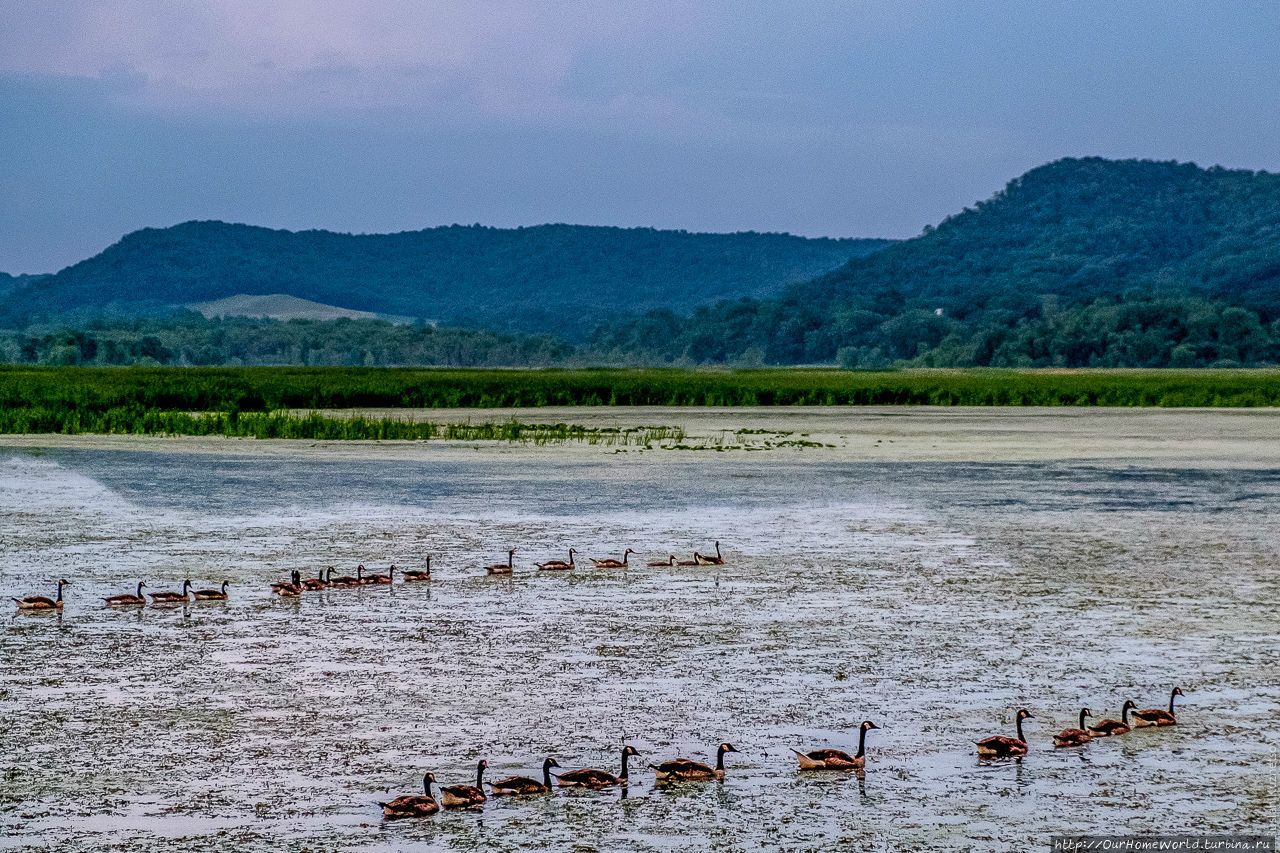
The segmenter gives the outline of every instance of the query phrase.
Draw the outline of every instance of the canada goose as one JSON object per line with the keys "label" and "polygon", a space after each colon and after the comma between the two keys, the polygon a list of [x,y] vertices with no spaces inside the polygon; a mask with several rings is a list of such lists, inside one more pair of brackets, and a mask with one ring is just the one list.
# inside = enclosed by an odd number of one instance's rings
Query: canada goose
{"label": "canada goose", "polygon": [[407,795],[398,797],[389,802],[380,802],[376,803],[383,809],[384,818],[389,819],[424,817],[434,814],[440,810],[440,806],[431,793],[431,786],[435,779],[433,773],[427,773],[423,778],[423,784],[425,795]]}
{"label": "canada goose", "polygon": [[210,589],[192,591],[192,597],[196,600],[227,600],[228,597],[227,592],[228,582],[224,580],[220,590]]}
{"label": "canada goose", "polygon": [[357,576],[344,575],[337,578],[332,578],[331,572],[328,577],[330,586],[341,588],[350,588],[360,586],[363,580],[363,565],[359,565],[357,569]]}
{"label": "canada goose", "polygon": [[1110,719],[1105,719],[1095,726],[1086,727],[1089,734],[1094,737],[1103,737],[1127,734],[1131,729],[1128,718],[1128,712],[1136,707],[1135,703],[1131,700],[1127,700],[1122,707],[1122,718],[1120,722]]}
{"label": "canada goose", "polygon": [[188,590],[191,586],[191,582],[188,578],[184,583],[180,592],[166,591],[150,594],[153,603],[169,603],[184,602],[189,600]]}
{"label": "canada goose", "polygon": [[406,570],[401,572],[402,576],[404,582],[413,582],[430,580],[431,576],[430,555],[426,555],[425,570]]}
{"label": "canada goose", "polygon": [[386,574],[375,574],[363,578],[363,583],[367,585],[389,585],[393,583],[393,578],[396,568],[393,563]]}
{"label": "canada goose", "polygon": [[49,598],[45,596],[29,596],[22,598],[13,598],[17,605],[17,609],[28,610],[63,609],[63,586],[71,584],[64,579],[58,580],[56,598]]}
{"label": "canada goose", "polygon": [[667,560],[650,562],[646,565],[650,567],[659,567],[672,566],[676,565],[676,559],[673,553]]}
{"label": "canada goose", "polygon": [[628,566],[628,558],[631,553],[634,553],[633,549],[627,548],[621,561],[611,558],[599,559],[591,558],[591,560],[597,568],[622,568]]}
{"label": "canada goose", "polygon": [[621,774],[616,776],[600,770],[589,768],[575,770],[556,776],[558,784],[563,787],[582,787],[599,788],[628,783],[628,757],[641,755],[629,744],[623,748],[621,755]]}
{"label": "canada goose", "polygon": [[576,549],[570,548],[568,553],[569,561],[551,560],[545,563],[535,563],[538,569],[547,571],[558,570],[570,570],[575,568],[575,559]]}
{"label": "canada goose", "polygon": [[364,567],[361,563],[357,568],[357,575],[358,585],[373,585],[380,582],[375,579],[378,575],[371,575],[367,576],[363,575]]}
{"label": "canada goose", "polygon": [[977,742],[978,752],[979,757],[1019,757],[1025,755],[1029,749],[1023,733],[1022,726],[1022,720],[1033,717],[1027,710],[1023,709],[1017,712],[1016,721],[1017,739],[1004,736],[992,736]]}
{"label": "canada goose", "polygon": [[719,745],[717,751],[717,761],[714,768],[703,763],[681,758],[653,766],[657,782],[672,781],[694,781],[723,778],[725,774],[724,759],[725,752],[739,752],[730,743],[724,742]]}
{"label": "canada goose", "polygon": [[707,555],[694,555],[700,560],[702,565],[724,565],[724,560],[720,552],[720,544],[717,540],[715,543],[716,552],[716,556],[712,557]]}
{"label": "canada goose", "polygon": [[692,560],[686,561],[679,561],[675,564],[678,566],[693,566],[704,565],[701,561],[702,557],[698,552],[694,552]]}
{"label": "canada goose", "polygon": [[482,789],[482,777],[488,763],[483,759],[478,762],[475,785],[460,785],[441,787],[442,805],[447,808],[470,807],[479,806],[488,800]]}
{"label": "canada goose", "polygon": [[291,575],[291,582],[281,582],[271,583],[272,593],[284,597],[292,597],[300,595],[302,591],[300,572],[295,569]]}
{"label": "canada goose", "polygon": [[521,776],[515,776],[489,783],[493,795],[528,795],[546,793],[552,791],[551,767],[561,767],[554,758],[548,757],[543,764],[543,781],[539,782],[529,777]]}
{"label": "canada goose", "polygon": [[137,590],[136,594],[130,594],[126,593],[103,598],[107,606],[141,605],[145,605],[145,599],[142,594],[142,589],[145,585],[144,581],[139,581],[137,585]]}
{"label": "canada goose", "polygon": [[508,562],[504,564],[503,563],[493,564],[486,567],[487,573],[491,575],[498,574],[513,574],[513,557],[516,549],[508,549]]}
{"label": "canada goose", "polygon": [[865,738],[868,731],[879,727],[867,719],[861,724],[857,754],[851,756],[841,750],[826,748],[803,753],[793,749],[798,758],[800,770],[859,770],[865,767]]}
{"label": "canada goose", "polygon": [[1056,747],[1065,747],[1082,745],[1091,741],[1092,737],[1085,727],[1085,718],[1092,716],[1091,711],[1087,708],[1082,708],[1079,717],[1079,728],[1067,728],[1052,738]]}
{"label": "canada goose", "polygon": [[[322,590],[329,586],[329,582],[326,578],[326,571],[320,568],[316,578],[307,578],[302,581],[302,588],[309,591],[317,591]],[[332,567],[327,570],[331,573]]]}
{"label": "canada goose", "polygon": [[1179,687],[1174,687],[1170,695],[1168,711],[1161,709],[1133,710],[1133,726],[1138,727],[1161,726],[1170,726],[1176,724],[1174,709],[1174,697],[1184,695]]}

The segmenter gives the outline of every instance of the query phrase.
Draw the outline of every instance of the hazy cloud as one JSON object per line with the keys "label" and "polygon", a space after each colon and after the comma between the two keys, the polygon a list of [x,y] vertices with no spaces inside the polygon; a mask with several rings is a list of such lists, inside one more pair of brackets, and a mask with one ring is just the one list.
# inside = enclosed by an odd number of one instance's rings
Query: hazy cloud
{"label": "hazy cloud", "polygon": [[0,5],[0,126],[8,155],[0,160],[0,270],[45,270],[78,259],[136,227],[215,217],[282,227],[398,230],[463,220],[508,225],[555,221],[727,230],[748,228],[816,234],[904,236],[998,189],[1009,178],[1048,159],[1070,155],[1136,156],[1272,169],[1280,167],[1274,117],[1280,113],[1280,4],[1264,0],[1206,4],[1184,0],[989,2],[942,0],[587,2],[324,0],[47,0]]}

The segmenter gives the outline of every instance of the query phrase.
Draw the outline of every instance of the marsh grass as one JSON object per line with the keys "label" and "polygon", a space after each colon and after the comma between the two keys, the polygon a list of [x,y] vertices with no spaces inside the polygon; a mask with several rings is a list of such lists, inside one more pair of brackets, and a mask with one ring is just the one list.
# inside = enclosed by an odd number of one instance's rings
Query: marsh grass
{"label": "marsh grass", "polygon": [[100,412],[39,408],[0,410],[0,431],[12,434],[38,433],[215,436],[266,439],[353,440],[413,440],[493,441],[541,445],[580,443],[590,445],[630,447],[683,441],[685,434],[681,428],[666,426],[607,427],[597,428],[566,424],[532,424],[513,419],[499,422],[461,423],[414,422],[388,418],[326,417],[316,413],[301,415],[285,412],[196,412],[150,411],[135,407],[116,407]]}
{"label": "marsh grass", "polygon": [[[820,369],[702,370],[664,369],[511,370],[322,368],[108,368],[0,367],[0,433],[64,433],[204,435],[325,440],[418,440],[505,441],[538,444],[583,443],[610,446],[684,446],[684,433],[675,427],[593,428],[563,424],[528,424],[517,420],[472,424],[442,424],[381,417],[334,417],[310,410],[575,406],[660,406],[887,405],[1247,407],[1280,405],[1280,370],[915,370],[868,372]],[[741,429],[734,435],[710,436],[696,447],[718,449],[767,445],[807,447],[817,444],[781,435],[769,439]]]}
{"label": "marsh grass", "polygon": [[136,406],[155,411],[272,412],[283,409],[423,408],[469,408],[618,405],[723,406],[824,405],[1213,406],[1280,406],[1280,371],[1274,369],[1230,370],[932,370],[854,371],[804,368],[741,370],[633,369],[529,370],[388,368],[71,368],[0,366],[0,408],[63,407],[95,411]]}

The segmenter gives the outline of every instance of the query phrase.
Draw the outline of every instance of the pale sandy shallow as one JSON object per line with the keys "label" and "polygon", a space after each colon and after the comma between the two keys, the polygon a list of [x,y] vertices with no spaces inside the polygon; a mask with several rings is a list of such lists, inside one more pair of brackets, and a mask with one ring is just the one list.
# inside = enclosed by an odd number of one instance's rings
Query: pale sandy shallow
{"label": "pale sandy shallow", "polygon": [[[937,407],[549,407],[536,409],[360,409],[324,412],[332,416],[386,417],[440,423],[480,423],[512,420],[543,424],[567,423],[595,427],[676,426],[686,430],[688,445],[716,443],[759,458],[862,462],[992,462],[1118,460],[1178,467],[1265,468],[1280,466],[1280,409],[1132,409]],[[467,455],[632,454],[650,459],[679,462],[695,451],[609,447],[574,443],[542,447],[506,442],[308,441],[178,437],[34,435],[0,437],[0,448],[48,447],[342,459],[433,459]],[[764,447],[780,440],[816,442],[823,447]]]}

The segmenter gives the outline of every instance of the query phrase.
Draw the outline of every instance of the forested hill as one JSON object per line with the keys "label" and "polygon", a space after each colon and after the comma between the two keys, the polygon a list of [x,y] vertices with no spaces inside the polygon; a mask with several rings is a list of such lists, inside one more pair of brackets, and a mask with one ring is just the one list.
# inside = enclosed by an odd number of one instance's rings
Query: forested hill
{"label": "forested hill", "polygon": [[125,311],[208,301],[240,294],[284,294],[344,308],[513,331],[555,333],[572,338],[612,314],[664,308],[682,312],[726,298],[776,296],[786,285],[806,280],[887,244],[882,240],[814,239],[767,233],[705,234],[649,229],[551,225],[512,229],[454,226],[384,235],[351,235],[320,231],[293,232],[218,222],[189,222],[178,226],[134,232],[98,255],[15,291],[0,301],[0,323],[11,326],[33,317],[106,306]]}
{"label": "forested hill", "polygon": [[[374,237],[282,232],[213,222],[133,234],[102,254],[50,277],[0,281],[0,361],[81,364],[716,364],[842,364],[849,367],[932,366],[1187,367],[1280,364],[1280,175],[1153,161],[1111,161],[1093,158],[1061,160],[1028,172],[988,199],[903,242],[812,240],[769,234],[702,235],[648,230],[549,226],[512,230],[459,227]],[[158,304],[184,304],[240,293],[284,293],[345,308],[434,319],[476,329],[394,326],[375,320],[316,322],[216,321],[193,315],[39,321],[70,309],[149,299]]]}
{"label": "forested hill", "polygon": [[1276,362],[1280,354],[1280,175],[1164,162],[1090,159],[1058,160],[1015,179],[991,199],[955,215],[917,237],[848,263],[841,269],[790,288],[776,300],[741,300],[698,311],[686,321],[660,313],[601,329],[596,345],[613,352],[646,352],[651,359],[686,358],[693,361],[760,360],[769,363],[818,363],[839,359],[848,365],[879,366],[897,362],[944,365],[1148,365]]}

